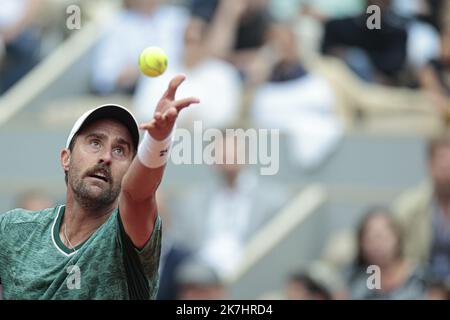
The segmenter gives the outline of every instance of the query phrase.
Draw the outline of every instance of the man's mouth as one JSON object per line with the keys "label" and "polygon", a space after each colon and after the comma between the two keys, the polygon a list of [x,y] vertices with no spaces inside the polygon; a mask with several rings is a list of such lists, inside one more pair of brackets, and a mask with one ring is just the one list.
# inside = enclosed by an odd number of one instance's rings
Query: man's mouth
{"label": "man's mouth", "polygon": [[105,182],[109,182],[109,178],[108,174],[104,171],[100,170],[102,171],[97,171],[89,175],[89,177],[93,177],[94,178],[99,179]]}

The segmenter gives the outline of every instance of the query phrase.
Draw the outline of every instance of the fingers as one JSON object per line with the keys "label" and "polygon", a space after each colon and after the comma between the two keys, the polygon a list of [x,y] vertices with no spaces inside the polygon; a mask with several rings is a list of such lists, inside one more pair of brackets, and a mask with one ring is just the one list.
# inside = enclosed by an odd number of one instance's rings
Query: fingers
{"label": "fingers", "polygon": [[176,120],[178,113],[177,109],[175,108],[170,108],[167,112],[165,116],[166,116],[167,120],[170,122],[174,122]]}
{"label": "fingers", "polygon": [[197,104],[201,101],[198,98],[194,97],[190,97],[188,98],[182,99],[174,102],[174,106],[178,112],[184,108],[185,108],[192,104]]}
{"label": "fingers", "polygon": [[145,130],[150,130],[155,129],[157,128],[156,124],[156,120],[154,119],[153,118],[150,122],[141,124],[139,126],[140,129]]}
{"label": "fingers", "polygon": [[158,121],[162,119],[162,115],[161,112],[155,112],[154,117],[154,119]]}
{"label": "fingers", "polygon": [[173,125],[175,121],[178,114],[178,110],[174,107],[172,107],[163,114],[159,113],[161,112],[156,112],[153,119],[150,122],[142,124],[138,127],[141,129],[149,130],[154,129],[163,129]]}
{"label": "fingers", "polygon": [[182,109],[187,107],[192,104],[196,104],[200,102],[199,98],[192,97],[181,99],[177,101],[173,101],[175,96],[176,91],[180,85],[186,78],[184,74],[179,74],[170,81],[168,89],[159,103],[156,111],[153,118],[150,122],[146,123],[140,125],[140,129],[150,130],[155,129],[164,129],[173,126],[174,123],[179,113]]}
{"label": "fingers", "polygon": [[186,78],[186,76],[182,74],[178,74],[180,75],[175,76],[170,82],[167,90],[164,95],[164,97],[170,99],[170,100],[174,100],[175,99],[175,95],[178,88],[181,84]]}

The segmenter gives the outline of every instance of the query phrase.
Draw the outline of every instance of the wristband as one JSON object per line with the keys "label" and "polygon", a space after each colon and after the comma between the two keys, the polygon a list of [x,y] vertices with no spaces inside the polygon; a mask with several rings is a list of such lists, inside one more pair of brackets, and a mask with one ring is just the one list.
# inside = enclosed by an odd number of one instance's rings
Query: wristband
{"label": "wristband", "polygon": [[137,156],[141,163],[145,166],[149,168],[157,168],[161,167],[166,164],[170,155],[170,150],[174,136],[174,129],[171,133],[166,139],[160,141],[155,139],[146,131],[143,139],[138,148]]}

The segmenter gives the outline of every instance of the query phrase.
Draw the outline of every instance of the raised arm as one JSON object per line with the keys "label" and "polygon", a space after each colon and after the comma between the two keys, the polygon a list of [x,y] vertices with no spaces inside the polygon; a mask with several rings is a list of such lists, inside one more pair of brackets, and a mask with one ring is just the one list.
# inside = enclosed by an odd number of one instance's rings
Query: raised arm
{"label": "raised arm", "polygon": [[[192,97],[179,100],[175,100],[175,96],[177,89],[185,79],[185,75],[178,75],[171,81],[167,90],[159,102],[155,111],[153,119],[146,123],[140,125],[140,128],[146,130],[145,135],[150,135],[144,138],[139,148],[138,154],[134,159],[123,179],[122,186],[122,190],[119,199],[119,206],[121,218],[126,232],[136,247],[141,249],[147,242],[151,236],[157,214],[157,208],[155,198],[155,193],[162,179],[165,164],[156,159],[154,153],[164,158],[167,151],[165,147],[160,150],[149,146],[149,141],[153,141],[153,146],[162,145],[164,140],[171,139],[171,135],[179,112],[184,108],[192,104],[200,102],[197,98]],[[153,149],[152,154],[148,154],[149,149]]]}
{"label": "raised arm", "polygon": [[221,59],[228,59],[233,49],[236,38],[240,20],[242,15],[248,6],[248,0],[234,1],[224,0],[220,0],[212,21],[208,29],[205,42],[205,50],[210,54]]}

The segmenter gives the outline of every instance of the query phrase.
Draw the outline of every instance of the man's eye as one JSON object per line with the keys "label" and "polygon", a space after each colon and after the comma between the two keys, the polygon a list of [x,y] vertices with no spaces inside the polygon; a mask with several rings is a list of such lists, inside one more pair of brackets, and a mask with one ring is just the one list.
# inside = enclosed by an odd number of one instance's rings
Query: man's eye
{"label": "man's eye", "polygon": [[91,146],[95,148],[98,148],[100,146],[100,142],[97,140],[92,140],[90,143]]}
{"label": "man's eye", "polygon": [[123,148],[116,148],[113,150],[115,154],[122,156],[124,155],[124,151]]}

